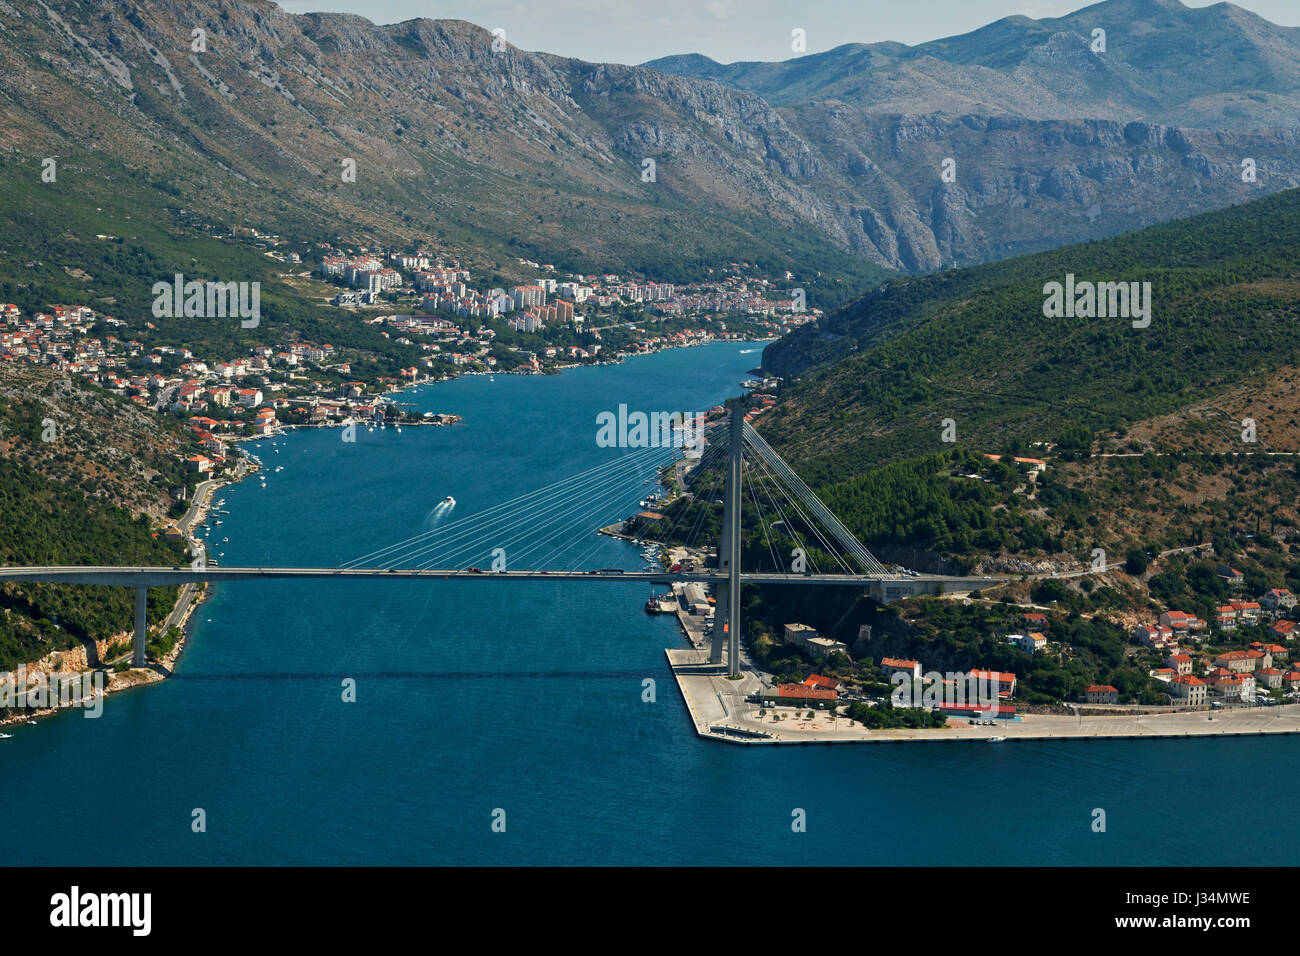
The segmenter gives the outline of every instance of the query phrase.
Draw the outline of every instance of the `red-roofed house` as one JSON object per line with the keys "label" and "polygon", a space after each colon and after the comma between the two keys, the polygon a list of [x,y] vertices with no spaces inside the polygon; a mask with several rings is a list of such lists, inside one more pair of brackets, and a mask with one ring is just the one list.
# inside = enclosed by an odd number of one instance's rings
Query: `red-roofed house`
{"label": "red-roofed house", "polygon": [[1016,684],[1016,675],[1012,673],[980,670],[973,670],[969,673],[979,680],[998,684],[999,696],[1014,696]]}
{"label": "red-roofed house", "polygon": [[908,672],[918,681],[921,677],[921,665],[917,660],[886,658],[882,658],[880,665],[881,669],[891,673],[902,671]]}
{"label": "red-roofed house", "polygon": [[1259,605],[1271,611],[1294,608],[1297,602],[1294,594],[1287,589],[1272,589],[1259,598]]}
{"label": "red-roofed house", "polygon": [[1238,614],[1238,621],[1242,624],[1252,624],[1258,622],[1261,611],[1260,603],[1251,601],[1252,602],[1232,602],[1232,605]]}
{"label": "red-roofed house", "polygon": [[1192,675],[1181,675],[1173,679],[1170,685],[1173,696],[1180,698],[1184,703],[1195,705],[1205,705],[1207,698],[1207,686],[1206,682]]}
{"label": "red-roofed house", "polygon": [[1176,653],[1169,656],[1166,662],[1169,667],[1174,670],[1177,675],[1191,675],[1193,668],[1193,659],[1188,655],[1184,653]]}
{"label": "red-roofed house", "polygon": [[1117,689],[1110,685],[1092,685],[1086,688],[1085,697],[1087,704],[1115,704],[1119,702]]}
{"label": "red-roofed house", "polygon": [[842,687],[842,683],[837,679],[816,674],[810,674],[802,683],[806,686],[830,690],[836,692]]}
{"label": "red-roofed house", "polygon": [[1162,613],[1159,623],[1177,632],[1201,630],[1205,628],[1205,622],[1193,615],[1180,611],[1173,610]]}
{"label": "red-roofed house", "polygon": [[1140,625],[1133,631],[1133,638],[1144,646],[1157,651],[1165,651],[1174,649],[1177,645],[1177,639],[1172,629],[1167,626],[1159,625]]}
{"label": "red-roofed house", "polygon": [[1218,576],[1226,582],[1229,586],[1238,587],[1244,585],[1244,577],[1243,573],[1236,569],[1224,565],[1220,565],[1217,570]]}
{"label": "red-roofed house", "polygon": [[1256,682],[1253,675],[1239,674],[1232,674],[1228,676],[1216,678],[1209,683],[1215,694],[1227,700],[1249,700],[1254,697]]}
{"label": "red-roofed house", "polygon": [[1271,656],[1265,661],[1265,655],[1257,651],[1236,650],[1222,653],[1214,659],[1214,665],[1219,668],[1223,668],[1233,673],[1253,673],[1259,666],[1271,666]]}

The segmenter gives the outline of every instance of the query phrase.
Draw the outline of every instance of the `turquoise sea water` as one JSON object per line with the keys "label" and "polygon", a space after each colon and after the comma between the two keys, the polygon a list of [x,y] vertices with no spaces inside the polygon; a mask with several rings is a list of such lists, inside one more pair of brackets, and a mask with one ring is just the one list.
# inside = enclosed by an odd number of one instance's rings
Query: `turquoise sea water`
{"label": "turquoise sea water", "polygon": [[[1226,816],[1295,803],[1300,796],[1300,738],[747,748],[697,740],[665,663],[663,648],[682,645],[675,621],[643,615],[645,586],[596,582],[501,584],[485,582],[256,582],[225,585],[197,613],[198,627],[172,681],[109,698],[97,721],[72,713],[16,729],[0,746],[0,820],[38,838],[27,864],[953,864],[1278,864],[1294,862],[1300,837],[1283,827],[1267,839],[1215,839]],[[625,402],[633,409],[694,411],[730,396],[760,356],[749,346],[718,344],[546,377],[473,377],[419,389],[419,408],[465,415],[463,427],[359,431],[355,445],[343,444],[338,430],[303,431],[262,447],[267,488],[255,479],[222,491],[231,513],[216,531],[226,565],[334,565],[424,530],[438,501],[452,494],[459,518],[607,460],[594,441],[596,414]],[[637,549],[612,539],[595,539],[587,567],[641,566]],[[342,678],[357,680],[357,702],[341,702]],[[1091,831],[1093,808],[1107,811],[1107,833]],[[657,680],[657,703],[641,701],[645,677]],[[791,832],[793,809],[807,811],[807,832]],[[207,832],[191,832],[193,809],[206,811]],[[495,809],[505,810],[506,833],[491,831]]]}

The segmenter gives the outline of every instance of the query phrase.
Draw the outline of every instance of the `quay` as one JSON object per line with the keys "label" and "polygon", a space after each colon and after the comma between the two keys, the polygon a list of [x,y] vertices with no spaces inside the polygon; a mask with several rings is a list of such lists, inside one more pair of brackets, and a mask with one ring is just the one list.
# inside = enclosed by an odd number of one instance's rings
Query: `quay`
{"label": "quay", "polygon": [[1019,720],[999,720],[996,726],[975,726],[965,719],[950,720],[945,727],[926,729],[868,729],[842,715],[837,718],[816,710],[813,719],[806,719],[807,708],[766,708],[766,716],[759,718],[760,705],[747,699],[764,686],[754,672],[742,669],[740,680],[728,679],[725,665],[709,664],[707,649],[671,648],[665,652],[697,736],[738,745],[878,743],[986,741],[992,736],[1004,737],[1006,742],[1057,739],[1085,740],[1300,734],[1300,703],[1216,711],[1187,711],[1169,714],[1100,716],[1022,715]]}

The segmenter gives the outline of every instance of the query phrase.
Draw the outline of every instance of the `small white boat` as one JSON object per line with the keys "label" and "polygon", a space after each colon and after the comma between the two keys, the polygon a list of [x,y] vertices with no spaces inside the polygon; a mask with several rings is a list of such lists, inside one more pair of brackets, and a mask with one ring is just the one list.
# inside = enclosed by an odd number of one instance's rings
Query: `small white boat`
{"label": "small white boat", "polygon": [[986,738],[988,742],[1002,742],[1006,740],[1006,737],[1002,736],[995,736],[997,735]]}
{"label": "small white boat", "polygon": [[455,499],[451,496],[448,496],[443,499],[441,503],[448,506],[454,506],[456,503]]}
{"label": "small white boat", "polygon": [[12,739],[13,735],[9,734],[0,733],[0,739]]}
{"label": "small white boat", "polygon": [[36,725],[37,722],[34,720],[29,720],[26,722],[30,725]]}

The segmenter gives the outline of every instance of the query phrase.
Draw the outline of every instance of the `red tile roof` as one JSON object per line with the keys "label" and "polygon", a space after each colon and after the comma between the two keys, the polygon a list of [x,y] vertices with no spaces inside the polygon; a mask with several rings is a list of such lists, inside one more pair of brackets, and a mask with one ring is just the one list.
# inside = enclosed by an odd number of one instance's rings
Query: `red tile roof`
{"label": "red tile roof", "polygon": [[777,696],[781,698],[789,698],[813,700],[837,700],[836,691],[804,686],[804,684],[779,684],[777,690]]}

